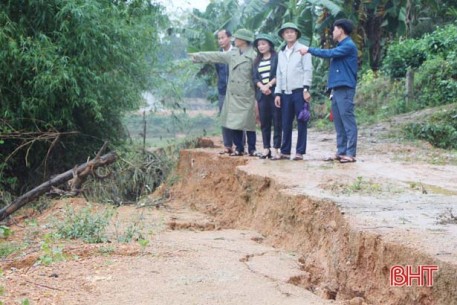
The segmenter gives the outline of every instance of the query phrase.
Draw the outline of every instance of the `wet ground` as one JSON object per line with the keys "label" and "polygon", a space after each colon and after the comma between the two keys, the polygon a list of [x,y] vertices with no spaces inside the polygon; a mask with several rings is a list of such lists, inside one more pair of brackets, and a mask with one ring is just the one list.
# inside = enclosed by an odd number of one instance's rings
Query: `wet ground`
{"label": "wet ground", "polygon": [[[55,241],[56,245],[68,254],[67,259],[47,266],[36,263],[43,254],[41,234],[49,230],[51,219],[60,216],[65,205],[80,206],[88,205],[83,199],[67,199],[56,203],[32,225],[23,221],[16,224],[11,241],[30,240],[30,245],[19,256],[9,257],[1,262],[3,273],[0,282],[5,291],[0,299],[5,304],[19,304],[26,299],[32,304],[278,304],[405,304],[456,304],[457,236],[457,153],[435,149],[424,143],[399,142],[386,137],[388,128],[378,125],[360,132],[358,162],[347,164],[322,161],[334,153],[334,132],[309,131],[308,152],[304,161],[275,161],[246,157],[219,156],[220,148],[202,148],[182,151],[176,174],[179,181],[165,192],[169,194],[167,202],[159,207],[122,206],[117,212],[125,227],[139,219],[148,244],[136,242],[125,244],[114,242],[90,246],[79,241]],[[434,287],[390,287],[388,270],[394,265],[426,265],[440,266]],[[151,197],[151,202],[164,194],[163,189]]]}

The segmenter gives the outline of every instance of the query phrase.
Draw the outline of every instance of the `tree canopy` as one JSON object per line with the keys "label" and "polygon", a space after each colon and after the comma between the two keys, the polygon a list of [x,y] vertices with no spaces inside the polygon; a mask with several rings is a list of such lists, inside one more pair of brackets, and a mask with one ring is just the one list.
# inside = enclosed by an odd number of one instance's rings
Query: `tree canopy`
{"label": "tree canopy", "polygon": [[[156,58],[160,28],[165,25],[167,20],[162,7],[147,0],[124,1],[120,0],[12,0],[3,2],[0,6],[0,159],[5,160],[1,165],[0,183],[10,170],[29,169],[44,173],[48,164],[58,167],[66,166],[96,151],[104,140],[115,142],[122,138],[123,130],[120,119],[126,111],[137,109],[142,101],[142,93],[152,87],[151,70]],[[36,137],[29,137],[32,132]]]}
{"label": "tree canopy", "polygon": [[354,22],[355,28],[352,36],[357,43],[362,56],[361,60],[374,70],[378,70],[386,47],[390,41],[403,37],[419,37],[425,33],[433,31],[437,26],[451,22],[455,19],[457,10],[455,0],[368,0],[364,1],[342,0],[249,0],[245,1],[231,0],[213,0],[204,12],[194,11],[191,15],[186,30],[190,39],[192,50],[206,50],[211,44],[208,33],[214,34],[217,29],[226,28],[233,31],[242,26],[258,33],[262,32],[276,34],[281,25],[286,22],[295,22],[302,33],[302,38],[305,43],[327,48],[332,46],[331,27],[335,19],[348,18]]}

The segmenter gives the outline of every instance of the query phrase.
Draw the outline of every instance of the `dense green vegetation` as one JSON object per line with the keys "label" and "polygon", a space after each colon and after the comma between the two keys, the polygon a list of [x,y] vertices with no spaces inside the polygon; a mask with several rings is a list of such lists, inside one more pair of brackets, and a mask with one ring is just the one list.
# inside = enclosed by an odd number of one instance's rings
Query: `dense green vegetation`
{"label": "dense green vegetation", "polygon": [[[376,79],[370,71],[363,74],[359,85],[357,97],[359,117],[361,121],[371,122],[388,118],[393,115],[415,111],[430,107],[436,107],[453,104],[445,110],[437,110],[435,115],[430,116],[423,122],[415,122],[407,126],[404,130],[406,136],[426,140],[436,147],[456,149],[456,137],[457,117],[455,113],[457,102],[457,25],[451,24],[437,28],[434,32],[426,34],[421,38],[413,39],[401,39],[390,44],[383,62],[382,71]],[[408,100],[405,77],[408,69],[414,72],[413,97]]]}
{"label": "dense green vegetation", "polygon": [[141,94],[152,87],[151,69],[156,61],[157,42],[160,27],[166,20],[161,7],[144,0],[124,1],[99,0],[95,1],[73,0],[26,1],[3,1],[0,7],[0,157],[0,186],[11,192],[23,191],[50,174],[70,168],[76,163],[83,162],[97,151],[106,139],[113,144],[120,143],[125,134],[121,120],[126,111],[137,109],[142,101]]}
{"label": "dense green vegetation", "polygon": [[416,123],[408,123],[406,130],[407,134],[414,138],[426,140],[436,147],[448,149],[457,149],[457,107],[452,107],[454,108],[441,110],[436,112],[428,119],[424,122]]}

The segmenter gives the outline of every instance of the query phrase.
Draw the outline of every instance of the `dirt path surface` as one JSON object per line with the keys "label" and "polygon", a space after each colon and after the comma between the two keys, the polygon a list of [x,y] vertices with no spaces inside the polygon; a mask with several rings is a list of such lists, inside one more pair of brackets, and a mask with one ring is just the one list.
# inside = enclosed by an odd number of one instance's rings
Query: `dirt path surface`
{"label": "dirt path surface", "polygon": [[[42,254],[36,247],[28,250],[26,254],[1,263],[4,273],[1,283],[6,292],[1,300],[6,304],[20,304],[26,299],[32,304],[114,304],[301,304],[322,305],[339,303],[320,299],[316,294],[298,287],[289,281],[307,274],[301,269],[297,254],[262,244],[264,237],[254,231],[242,230],[216,230],[214,222],[206,216],[182,207],[148,208],[123,207],[118,210],[118,222],[125,225],[136,219],[142,219],[144,233],[148,231],[150,244],[144,248],[135,243],[114,243],[98,245],[90,245],[79,242],[62,242],[54,247],[65,249],[68,259],[54,262],[48,266],[37,264]],[[38,217],[44,229],[55,218],[59,218],[68,204],[74,207],[82,207],[88,204],[83,200],[58,201],[45,215]],[[22,238],[30,234],[30,228],[25,228]],[[20,232],[20,227],[15,227],[16,232]]]}
{"label": "dirt path surface", "polygon": [[[259,234],[251,231],[223,230],[221,231],[193,232],[174,232],[161,234],[156,243],[156,250],[151,253],[152,257],[136,257],[123,260],[110,266],[108,270],[101,271],[98,275],[97,289],[100,295],[89,300],[91,304],[196,304],[320,304],[331,304],[333,302],[325,301],[308,291],[287,283],[293,277],[305,274],[300,269],[295,255],[256,243],[252,238],[259,238]],[[113,280],[114,274],[123,275]]]}
{"label": "dirt path surface", "polygon": [[[349,164],[322,161],[334,152],[334,134],[309,130],[308,151],[305,161],[274,161],[243,157],[220,156],[217,149],[202,148],[182,151],[177,171],[180,180],[171,189],[159,191],[150,198],[151,202],[168,192],[171,199],[162,207],[122,207],[117,210],[117,226],[111,229],[111,236],[135,223],[147,242],[109,243],[92,245],[77,241],[51,241],[52,245],[66,254],[64,261],[54,261],[48,266],[37,263],[43,255],[43,234],[52,230],[52,219],[62,219],[66,205],[81,207],[88,205],[83,199],[69,199],[57,202],[43,214],[20,220],[12,228],[15,233],[8,242],[27,242],[28,246],[20,255],[9,256],[0,263],[4,274],[0,279],[4,292],[0,299],[6,304],[19,304],[26,299],[32,304],[314,304],[378,305],[438,304],[457,305],[457,220],[457,154],[434,149],[424,144],[398,143],[383,137],[387,127],[380,125],[361,132],[358,162]],[[433,286],[391,287],[389,283],[389,269],[395,265],[435,265],[439,267]]]}

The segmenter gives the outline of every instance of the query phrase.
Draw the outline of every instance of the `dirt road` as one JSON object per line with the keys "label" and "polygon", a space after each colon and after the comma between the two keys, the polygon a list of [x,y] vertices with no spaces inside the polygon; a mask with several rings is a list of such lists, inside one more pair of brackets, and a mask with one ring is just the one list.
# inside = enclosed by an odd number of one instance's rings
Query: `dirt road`
{"label": "dirt road", "polygon": [[[42,234],[50,230],[52,219],[61,218],[65,205],[87,206],[83,199],[69,199],[58,202],[43,215],[35,216],[36,222],[19,221],[9,242],[27,240],[30,244],[19,256],[9,257],[1,262],[3,274],[0,280],[5,292],[0,300],[7,304],[19,304],[26,299],[32,304],[262,304],[437,304],[450,305],[457,304],[456,292],[453,288],[457,282],[457,226],[452,216],[457,213],[457,154],[431,148],[424,144],[399,143],[379,137],[384,127],[361,131],[358,161],[350,165],[321,161],[333,152],[334,141],[332,133],[310,131],[308,153],[305,161],[277,161],[219,156],[218,149],[198,149],[182,151],[177,171],[179,182],[170,189],[171,198],[163,208],[120,207],[117,220],[125,227],[141,218],[141,229],[148,245],[137,242],[90,245],[77,241],[53,241],[53,246],[64,251],[67,259],[45,266],[36,263],[43,254]],[[392,265],[425,265],[438,265],[441,269],[432,287],[390,287],[389,270]]]}
{"label": "dirt road", "polygon": [[[184,208],[149,208],[121,207],[118,214],[123,224],[139,218],[143,220],[143,232],[149,232],[149,245],[143,248],[136,243],[92,245],[68,242],[55,245],[66,249],[68,260],[55,262],[48,266],[36,264],[39,259],[40,251],[31,248],[26,255],[2,262],[4,273],[1,281],[6,292],[1,300],[6,304],[20,304],[26,299],[32,304],[98,304],[102,305],[137,304],[224,304],[301,304],[320,305],[337,303],[323,300],[313,293],[288,282],[307,274],[302,270],[296,253],[281,250],[263,244],[264,237],[254,231],[240,230],[214,230],[214,222],[204,215]],[[57,201],[54,207],[40,218],[43,228],[48,224],[48,220],[59,217],[67,204],[85,206],[84,200]]]}

